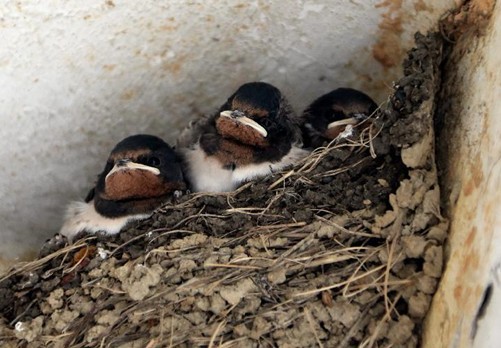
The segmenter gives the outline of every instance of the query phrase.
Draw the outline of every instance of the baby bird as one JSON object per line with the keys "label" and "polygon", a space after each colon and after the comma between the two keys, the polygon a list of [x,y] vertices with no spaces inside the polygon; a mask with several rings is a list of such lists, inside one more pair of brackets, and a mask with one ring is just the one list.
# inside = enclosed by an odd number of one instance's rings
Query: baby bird
{"label": "baby bird", "polygon": [[107,234],[116,234],[129,222],[149,217],[156,208],[173,196],[175,192],[186,188],[179,159],[171,147],[158,137],[140,134],[128,137],[117,144],[110,154],[103,172],[99,175],[95,186],[89,193],[84,202],[72,202],[68,207],[66,216],[60,233],[71,239],[80,232],[85,231],[91,233],[101,231]]}
{"label": "baby bird", "polygon": [[193,191],[220,192],[230,191],[247,181],[265,176],[294,164],[307,155],[308,151],[301,149],[300,130],[288,102],[277,88],[269,84],[261,82],[251,82],[243,85],[222,105],[217,113],[211,117],[200,120],[183,132],[177,142],[184,161],[185,175]]}
{"label": "baby bird", "polygon": [[325,141],[329,141],[335,139],[340,133],[344,131],[347,125],[356,125],[367,119],[378,107],[376,103],[366,94],[357,90],[349,88],[338,88],[320,97],[310,104],[303,113],[302,118],[302,123],[303,138],[305,146],[315,148],[323,145]]}

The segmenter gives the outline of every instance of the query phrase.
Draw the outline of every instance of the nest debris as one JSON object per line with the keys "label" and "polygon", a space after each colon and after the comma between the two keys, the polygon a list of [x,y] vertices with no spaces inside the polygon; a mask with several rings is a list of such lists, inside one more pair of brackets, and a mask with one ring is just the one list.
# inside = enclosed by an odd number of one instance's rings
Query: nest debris
{"label": "nest debris", "polygon": [[396,84],[387,104],[376,113],[370,127],[356,139],[343,138],[316,150],[294,169],[248,184],[229,194],[195,194],[183,196],[175,204],[163,206],[150,219],[134,224],[116,236],[88,236],[69,246],[64,238],[57,236],[46,242],[38,260],[19,265],[0,278],[0,344],[4,347],[146,347],[180,346],[265,347],[322,347],[377,346],[414,347],[419,344],[423,322],[442,271],[442,253],[448,222],[440,215],[437,175],[434,160],[432,117],[435,93],[439,83],[442,40],[438,34],[417,35],[415,45],[404,64],[404,77]]}

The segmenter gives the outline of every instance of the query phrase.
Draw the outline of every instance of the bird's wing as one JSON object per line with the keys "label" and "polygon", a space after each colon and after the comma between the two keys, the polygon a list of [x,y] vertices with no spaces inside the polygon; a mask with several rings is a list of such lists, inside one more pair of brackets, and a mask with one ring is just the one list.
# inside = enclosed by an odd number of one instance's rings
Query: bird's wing
{"label": "bird's wing", "polygon": [[201,118],[191,121],[181,132],[176,141],[176,148],[178,149],[187,148],[191,147],[197,143],[202,133],[204,133],[206,129],[210,126],[211,121],[211,117],[207,116],[202,116]]}

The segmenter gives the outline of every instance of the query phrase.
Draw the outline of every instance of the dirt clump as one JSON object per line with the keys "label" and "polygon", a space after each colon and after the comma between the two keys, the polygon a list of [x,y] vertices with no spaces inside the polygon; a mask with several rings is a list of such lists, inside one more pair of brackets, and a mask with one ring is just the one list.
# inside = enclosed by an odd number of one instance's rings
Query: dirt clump
{"label": "dirt clump", "polygon": [[18,266],[0,278],[0,345],[7,347],[158,347],[171,345],[184,347],[222,345],[244,347],[268,346],[291,347],[323,345],[327,347],[372,346],[414,347],[419,345],[422,324],[442,271],[442,250],[448,222],[440,215],[436,169],[433,157],[433,112],[441,53],[441,35],[416,35],[416,44],[404,64],[405,76],[397,83],[388,103],[371,120],[371,126],[357,138],[342,138],[316,150],[294,169],[248,184],[229,194],[193,194],[182,196],[175,204],[163,206],[149,219],[131,226],[117,236],[87,236],[70,245],[59,235],[47,242],[38,260]]}

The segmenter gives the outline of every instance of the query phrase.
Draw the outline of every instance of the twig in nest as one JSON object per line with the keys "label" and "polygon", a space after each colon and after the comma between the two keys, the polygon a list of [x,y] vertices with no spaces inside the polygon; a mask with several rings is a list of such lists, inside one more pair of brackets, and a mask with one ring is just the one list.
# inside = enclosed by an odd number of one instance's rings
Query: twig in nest
{"label": "twig in nest", "polygon": [[147,345],[146,344],[145,348],[152,348],[156,347],[157,343],[157,340],[155,339],[151,339]]}
{"label": "twig in nest", "polygon": [[[314,233],[310,233],[300,241],[297,243],[292,247],[283,253],[275,260],[275,264],[277,264],[299,249],[303,247],[305,244],[314,239]],[[298,230],[302,230],[302,227],[301,229]]]}
{"label": "twig in nest", "polygon": [[172,234],[184,233],[189,234],[194,234],[198,233],[193,231],[181,229],[167,229],[163,228],[163,229],[154,230],[146,233],[146,234],[154,232],[161,230],[166,231],[153,238],[149,241],[150,244],[154,241],[161,237]]}
{"label": "twig in nest", "polygon": [[370,238],[383,238],[380,236],[376,235],[362,232],[354,231],[349,230],[330,220],[315,214],[315,218],[338,229],[340,231],[344,233],[345,233],[358,236]]}
{"label": "twig in nest", "polygon": [[399,234],[402,228],[403,219],[406,214],[407,209],[399,209],[397,216],[391,228],[390,235],[391,240],[391,244],[388,253],[388,260],[386,264],[384,283],[385,283],[384,288],[384,292],[385,308],[388,313],[389,310],[388,287],[388,282],[391,269],[393,267],[392,260],[396,244],[399,238]]}
{"label": "twig in nest", "polygon": [[232,208],[225,210],[225,213],[230,214],[238,213],[241,214],[247,215],[260,216],[277,217],[281,217],[281,215],[273,214],[263,214],[266,208],[248,207],[246,208]]}
{"label": "twig in nest", "polygon": [[339,345],[338,348],[342,348],[350,346],[350,341],[355,334],[365,326],[370,320],[370,316],[367,315],[372,307],[377,303],[377,298],[370,303],[360,315],[357,321],[356,321],[354,325],[352,325]]}
{"label": "twig in nest", "polygon": [[324,287],[293,294],[292,297],[300,297],[305,296],[314,295],[325,290],[330,290],[336,288],[338,288],[350,283],[351,282],[361,279],[381,270],[385,267],[385,265],[381,265],[376,267],[371,270],[351,279],[331,285]]}
{"label": "twig in nest", "polygon": [[83,256],[79,258],[78,262],[73,266],[68,269],[64,269],[63,272],[63,274],[67,274],[72,272],[76,270],[84,261],[85,259],[89,254],[89,246],[87,245],[86,244],[85,249]]}
{"label": "twig in nest", "polygon": [[381,329],[383,324],[390,319],[391,313],[394,309],[396,305],[396,304],[402,295],[401,293],[398,293],[395,298],[392,302],[390,306],[390,310],[386,312],[384,317],[379,322],[372,336],[363,341],[360,346],[362,348],[369,347],[373,347],[375,342],[376,342],[378,334]]}
{"label": "twig in nest", "polygon": [[[307,223],[303,221],[298,221],[300,222],[271,225],[256,226],[256,227],[252,229],[257,232],[260,231],[270,231],[278,229],[285,229],[290,228],[303,227],[307,225]],[[272,237],[273,235],[269,236]]]}
{"label": "twig in nest", "polygon": [[149,232],[146,232],[144,233],[133,238],[132,238],[124,243],[115,248],[114,250],[109,253],[108,257],[110,257],[114,255],[117,251],[121,249],[135,241],[145,237]]}
{"label": "twig in nest", "polygon": [[[333,139],[327,146],[318,148],[314,150],[305,158],[296,164],[295,168],[286,172],[268,187],[268,190],[271,190],[290,177],[308,173],[315,169],[320,162],[332,151],[336,149],[346,148],[361,147],[359,148],[368,147],[371,149],[371,155],[374,159],[376,157],[372,143],[373,139],[380,133],[383,127],[382,126],[374,136],[372,129],[373,125],[371,125],[368,129],[361,132],[358,140],[353,140],[349,138],[343,139],[337,138]],[[366,119],[362,123],[367,121]],[[340,141],[344,139],[344,142]],[[338,174],[343,171],[339,171]]]}
{"label": "twig in nest", "polygon": [[296,172],[293,170],[291,170],[282,176],[268,187],[268,190],[271,190],[277,186],[291,176]]}
{"label": "twig in nest", "polygon": [[11,277],[20,273],[33,271],[41,267],[48,262],[53,259],[57,258],[58,256],[65,255],[72,251],[80,248],[87,245],[86,241],[92,240],[97,238],[95,237],[90,237],[79,241],[74,244],[58,250],[57,251],[42,258],[41,259],[25,263],[20,267],[12,270],[1,278],[0,277],[0,282],[1,282]]}
{"label": "twig in nest", "polygon": [[312,178],[320,178],[334,176],[338,175],[351,169],[354,168],[359,165],[368,160],[369,160],[370,157],[366,157],[352,164],[338,168],[319,173],[312,175]]}
{"label": "twig in nest", "polygon": [[283,196],[283,193],[279,194],[278,192],[276,195],[271,198],[264,209],[261,213],[261,217],[265,216],[265,212],[267,212],[275,202],[279,201]]}
{"label": "twig in nest", "polygon": [[[302,227],[307,225],[306,222],[297,222],[295,223],[285,224],[269,225],[259,226],[255,226],[243,232],[237,237],[225,242],[222,246],[228,246],[237,244],[244,240],[248,239],[257,234],[262,233],[270,232],[274,229],[276,231],[267,236],[269,238],[273,236],[278,233],[285,231],[289,228],[298,227]],[[291,231],[292,234],[296,231]]]}
{"label": "twig in nest", "polygon": [[162,247],[160,248],[153,249],[148,252],[144,258],[144,259],[143,263],[147,263],[148,260],[151,255],[160,254],[178,253],[199,248],[199,246],[189,246],[189,247],[174,249],[166,249]]}
{"label": "twig in nest", "polygon": [[323,253],[313,255],[309,255],[304,257],[298,257],[294,259],[288,259],[299,263],[309,261],[304,264],[310,267],[316,267],[322,265],[333,263],[355,258],[357,255],[352,251],[364,251],[370,249],[367,247],[344,247],[346,248],[330,251],[326,251]]}
{"label": "twig in nest", "polygon": [[366,256],[355,269],[348,279],[349,282],[346,284],[344,288],[342,293],[344,297],[348,297],[352,294],[348,294],[348,288],[349,290],[351,283],[352,285],[352,281],[349,281],[354,279],[356,275],[362,268],[373,256],[379,252],[379,248],[374,248],[373,252],[366,255]]}
{"label": "twig in nest", "polygon": [[227,268],[246,269],[252,269],[259,270],[263,267],[244,265],[240,265],[222,264],[216,264],[209,263],[205,264],[205,267],[214,267]]}
{"label": "twig in nest", "polygon": [[225,326],[227,322],[226,318],[225,320],[221,321],[214,332],[211,338],[208,346],[209,348],[213,348],[214,347],[214,343],[216,338],[220,333],[224,326]]}
{"label": "twig in nest", "polygon": [[369,143],[370,145],[370,153],[372,158],[376,158],[376,155],[374,147],[373,142],[374,137],[375,137],[381,132],[382,128],[382,126],[378,131],[378,132],[375,136],[373,136],[372,127],[373,129],[373,125],[372,123],[368,130],[370,139]]}
{"label": "twig in nest", "polygon": [[192,215],[189,216],[181,220],[172,227],[172,229],[175,229],[181,226],[187,222],[188,221],[199,217],[202,213],[205,208],[205,206],[203,206],[196,214]]}
{"label": "twig in nest", "polygon": [[9,323],[9,326],[13,327],[29,310],[32,306],[34,304],[39,301],[37,300],[39,299],[35,299],[31,301],[24,311],[17,316],[16,317],[16,318]]}
{"label": "twig in nest", "polygon": [[321,348],[323,348],[323,345],[320,340],[316,331],[314,321],[313,323],[313,318],[308,308],[305,308],[304,311],[305,316],[309,324],[310,328],[314,335],[318,345]]}
{"label": "twig in nest", "polygon": [[155,212],[160,213],[165,213],[171,210],[177,210],[182,209],[188,207],[192,207],[194,202],[198,201],[202,197],[225,197],[229,198],[237,196],[248,188],[253,185],[253,182],[248,182],[237,189],[233,191],[229,192],[214,193],[212,192],[203,192],[191,194],[190,198],[186,201],[179,203],[168,203],[157,209]]}
{"label": "twig in nest", "polygon": [[223,343],[219,345],[219,348],[227,348],[240,347],[240,341],[243,341],[247,339],[247,337],[243,337],[235,339],[234,340]]}

